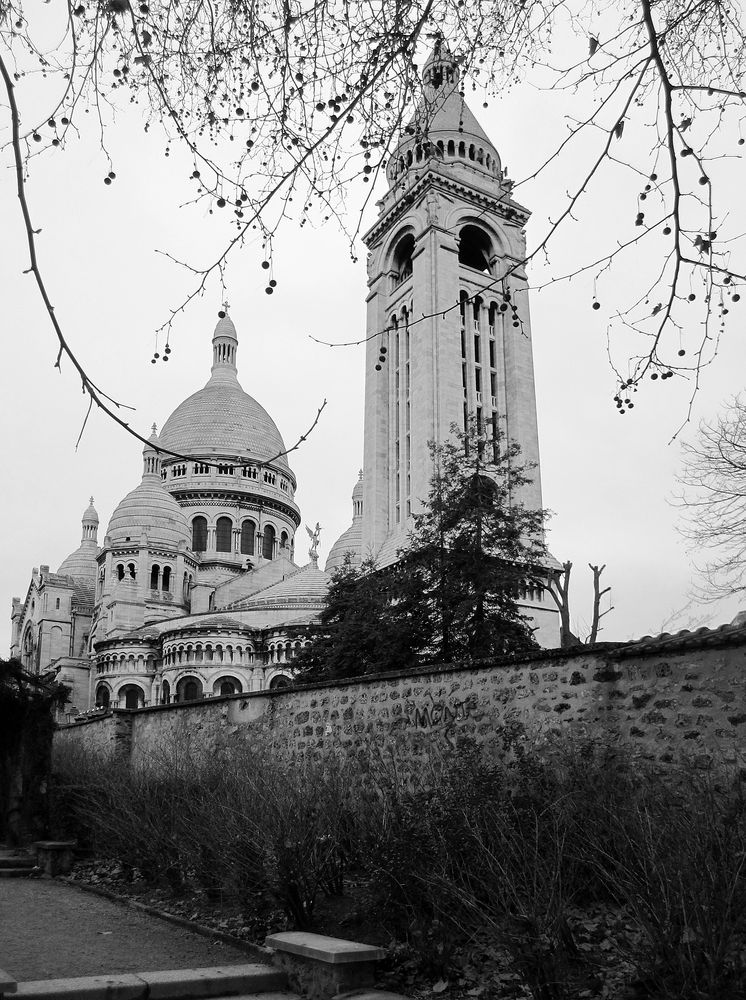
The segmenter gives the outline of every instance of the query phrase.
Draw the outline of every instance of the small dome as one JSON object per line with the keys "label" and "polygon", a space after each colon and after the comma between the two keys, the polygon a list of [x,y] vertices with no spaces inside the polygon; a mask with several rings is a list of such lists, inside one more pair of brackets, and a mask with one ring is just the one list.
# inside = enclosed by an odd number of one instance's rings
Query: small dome
{"label": "small dome", "polygon": [[107,534],[111,544],[122,542],[139,543],[144,534],[149,545],[175,549],[184,541],[189,548],[191,541],[191,532],[183,511],[172,495],[163,488],[160,476],[158,454],[153,446],[159,442],[154,424],[152,435],[143,450],[143,474],[141,483],[120,502],[110,519]]}
{"label": "small dome", "polygon": [[253,594],[239,605],[241,609],[262,608],[266,606],[317,604],[325,602],[331,580],[328,574],[310,563],[281,581]]}
{"label": "small dome", "polygon": [[352,492],[352,496],[353,502],[357,500],[362,500],[363,496],[364,489],[363,482],[363,473],[362,468],[359,472],[359,477],[357,482],[354,487]]}
{"label": "small dome", "polygon": [[177,548],[182,541],[191,544],[191,533],[184,513],[176,501],[161,485],[159,480],[154,477],[144,476],[141,484],[120,502],[110,519],[107,534],[112,544],[129,541],[139,542],[143,533],[147,534],[148,544]]}
{"label": "small dome", "polygon": [[357,520],[339,537],[330,550],[325,566],[326,574],[338,569],[344,565],[346,554],[351,553],[353,566],[359,566],[362,560],[362,522]]}
{"label": "small dome", "polygon": [[353,511],[353,520],[351,525],[337,540],[331,548],[324,570],[328,573],[343,567],[348,552],[352,557],[352,566],[360,566],[362,559],[362,524],[364,487],[362,470],[360,470],[358,479],[352,491]]}
{"label": "small dome", "polygon": [[88,508],[84,512],[82,520],[84,524],[99,524],[99,516],[93,504],[95,499],[91,496]]}
{"label": "small dome", "polygon": [[82,519],[82,538],[79,547],[70,554],[62,563],[57,571],[59,575],[72,577],[75,583],[75,602],[85,604],[93,602],[97,569],[97,555],[99,550],[97,540],[98,515],[93,505],[93,497],[91,497],[89,506],[84,512]]}

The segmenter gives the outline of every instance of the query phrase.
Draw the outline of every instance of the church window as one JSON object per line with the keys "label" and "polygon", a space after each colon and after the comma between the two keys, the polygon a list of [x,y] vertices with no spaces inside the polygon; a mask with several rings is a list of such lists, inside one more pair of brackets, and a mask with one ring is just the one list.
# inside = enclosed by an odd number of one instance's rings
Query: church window
{"label": "church window", "polygon": [[479,227],[472,225],[466,225],[459,231],[459,263],[483,273],[490,273],[491,262],[493,255],[492,244],[488,235]]}
{"label": "church window", "polygon": [[220,464],[217,471],[219,475],[234,475],[234,465],[226,465]]}
{"label": "church window", "polygon": [[96,689],[96,698],[95,702],[96,708],[108,708],[110,703],[110,693],[108,688],[104,683]]}
{"label": "church window", "polygon": [[286,549],[288,546],[289,537],[287,532],[283,531],[280,537],[280,545],[281,549]]}
{"label": "church window", "polygon": [[151,571],[150,590],[158,590],[159,588],[160,567],[156,563],[152,567]]}
{"label": "church window", "polygon": [[133,710],[143,707],[144,703],[144,694],[141,688],[137,685],[126,685],[120,690],[119,695],[120,707],[123,701],[123,708]]}
{"label": "church window", "polygon": [[475,148],[473,144],[472,143],[469,147],[469,151],[468,155],[470,160],[473,161],[475,160]]}
{"label": "church window", "polygon": [[274,549],[276,533],[274,527],[268,523],[264,529],[263,537],[262,554],[265,559],[272,559],[274,556]]}
{"label": "church window", "polygon": [[455,145],[453,140],[449,140],[447,146],[447,155],[452,158],[455,154]]}
{"label": "church window", "polygon": [[134,563],[130,563],[127,567],[129,577],[133,580],[137,579],[136,578],[136,567]]}
{"label": "church window", "polygon": [[204,475],[209,474],[210,468],[209,464],[205,463],[196,463],[194,466],[194,473],[200,475]]}
{"label": "church window", "polygon": [[194,701],[202,698],[202,684],[197,678],[187,677],[180,680],[177,686],[176,701]]}
{"label": "church window", "polygon": [[458,152],[459,157],[464,158],[466,157],[466,147],[463,141],[459,143]]}
{"label": "church window", "polygon": [[192,522],[192,550],[195,552],[203,552],[207,550],[207,521],[205,517],[200,515],[194,518]]}
{"label": "church window", "polygon": [[125,575],[125,570],[124,565],[120,563],[116,566],[117,578],[119,581],[123,580]]}
{"label": "church window", "polygon": [[495,368],[495,344],[494,340],[489,340],[489,362],[491,368]]}
{"label": "church window", "polygon": [[275,485],[276,481],[276,475],[269,470],[265,470],[263,476],[264,482],[270,485]]}
{"label": "church window", "polygon": [[255,540],[256,526],[254,521],[250,520],[244,520],[241,526],[240,547],[241,554],[248,555],[253,555],[255,548]]}
{"label": "church window", "polygon": [[218,518],[216,526],[216,550],[220,552],[230,552],[232,549],[231,541],[233,524],[231,518],[223,516]]}
{"label": "church window", "polygon": [[167,566],[163,568],[162,579],[162,590],[169,593],[170,589],[171,579],[170,581],[171,573],[171,568]]}
{"label": "church window", "polygon": [[55,608],[58,610],[60,609],[60,598],[56,598]]}
{"label": "church window", "polygon": [[289,677],[279,674],[272,678],[269,686],[271,690],[275,690],[287,688],[291,685],[291,681]]}
{"label": "church window", "polygon": [[396,287],[411,276],[413,268],[412,259],[415,247],[415,241],[414,237],[411,233],[407,233],[397,242],[393,257],[394,283]]}
{"label": "church window", "polygon": [[170,704],[170,685],[168,681],[164,680],[162,684],[161,691],[161,696],[160,700],[161,704]]}

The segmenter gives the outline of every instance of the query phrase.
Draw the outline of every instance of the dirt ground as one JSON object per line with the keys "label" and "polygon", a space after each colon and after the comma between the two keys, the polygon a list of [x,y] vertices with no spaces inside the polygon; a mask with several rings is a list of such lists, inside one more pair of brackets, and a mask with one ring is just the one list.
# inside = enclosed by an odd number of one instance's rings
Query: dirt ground
{"label": "dirt ground", "polygon": [[0,880],[0,968],[22,981],[97,975],[249,963],[253,960],[242,952],[218,941],[208,939],[158,919],[56,881],[20,878]]}

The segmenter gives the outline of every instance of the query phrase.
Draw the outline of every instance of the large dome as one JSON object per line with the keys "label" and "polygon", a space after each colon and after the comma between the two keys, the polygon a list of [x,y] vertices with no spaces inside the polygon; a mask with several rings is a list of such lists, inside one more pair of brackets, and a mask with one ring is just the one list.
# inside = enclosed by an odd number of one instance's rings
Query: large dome
{"label": "large dome", "polygon": [[[229,316],[223,314],[214,331],[212,376],[205,387],[193,394],[178,406],[163,426],[159,441],[163,449],[191,457],[252,459],[263,461],[273,459],[285,451],[285,445],[275,423],[264,408],[243,390],[237,378],[236,360],[238,341],[235,327]],[[287,469],[289,464],[283,453],[275,464]],[[164,456],[164,462],[174,461],[168,456]]]}
{"label": "large dome", "polygon": [[191,534],[184,513],[172,496],[162,487],[158,478],[154,476],[144,476],[141,484],[120,502],[110,519],[107,534],[112,544],[128,542],[138,543],[145,531],[149,546],[163,546],[176,549],[182,541],[190,546]]}
{"label": "large dome", "polygon": [[[236,378],[229,380],[212,377],[204,388],[194,393],[178,406],[165,423],[160,434],[160,446],[170,451],[193,457],[224,456],[266,461],[285,451],[285,445],[275,423],[264,408],[242,389]],[[287,468],[287,461],[284,455],[277,460],[277,464]]]}

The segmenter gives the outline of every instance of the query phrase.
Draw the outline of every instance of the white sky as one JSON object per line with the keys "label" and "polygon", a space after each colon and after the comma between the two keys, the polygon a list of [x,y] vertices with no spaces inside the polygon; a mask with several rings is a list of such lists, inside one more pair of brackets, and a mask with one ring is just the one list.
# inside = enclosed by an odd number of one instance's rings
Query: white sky
{"label": "white sky", "polygon": [[[192,195],[191,165],[176,152],[164,158],[165,140],[154,131],[144,134],[131,110],[108,139],[118,179],[108,188],[102,182],[109,168],[92,134],[33,162],[27,190],[39,236],[40,260],[57,317],[88,372],[106,392],[136,408],[131,423],[146,436],[153,420],[161,427],[176,405],[209,378],[211,339],[221,298],[217,282],[175,322],[170,363],[151,365],[155,330],[192,287],[194,278],[154,251],[164,249],[198,266],[210,260],[229,232],[227,213],[208,214],[206,204],[178,209]],[[632,412],[620,417],[611,402],[616,386],[608,365],[604,313],[591,310],[592,283],[578,280],[535,292],[531,301],[544,500],[553,513],[549,547],[560,560],[574,560],[573,618],[580,633],[590,610],[590,562],[607,564],[603,583],[611,585],[614,607],[601,638],[620,639],[658,632],[671,612],[686,605],[695,572],[675,527],[679,515],[668,502],[675,488],[680,449],[669,440],[685,418],[691,386],[678,378],[646,385]],[[321,560],[352,518],[350,494],[362,462],[363,348],[327,349],[311,342],[309,334],[338,342],[365,334],[365,249],[353,265],[345,239],[334,223],[315,230],[288,222],[275,243],[275,295],[266,296],[261,245],[249,245],[232,259],[227,280],[232,315],[239,334],[238,368],[241,384],[273,415],[288,447],[305,431],[324,397],[329,401],[316,432],[289,460],[298,480],[297,500],[305,523],[322,522]],[[94,411],[77,450],[75,446],[87,405],[69,363],[55,371],[56,344],[32,277],[21,273],[29,262],[8,158],[0,159],[0,424],[4,441],[0,590],[7,612],[0,623],[0,656],[9,646],[11,596],[25,596],[33,566],[48,563],[53,572],[80,541],[80,517],[92,493],[101,519],[99,542],[116,503],[140,482],[141,445]],[[478,97],[469,102],[516,179],[531,172],[564,134],[563,115],[572,107],[570,96],[519,88],[485,111]],[[584,249],[612,235],[627,236],[637,208],[634,198],[624,200],[624,183],[609,182],[590,195],[584,220],[570,225],[552,260],[564,272],[580,260]],[[746,355],[743,317],[735,316],[695,403],[694,418],[712,415],[725,398],[743,389]],[[557,217],[577,163],[521,189],[515,196],[535,213],[527,234],[535,244],[548,215]],[[674,627],[728,622],[740,607],[736,602],[679,615]],[[628,272],[619,272],[598,291],[610,305],[628,293]],[[726,197],[741,198],[741,187],[726,176]],[[296,548],[299,562],[305,562],[305,533],[301,527]],[[36,85],[22,82],[18,89],[21,103]],[[350,196],[351,217],[361,188]],[[2,136],[8,119],[0,108]]]}

